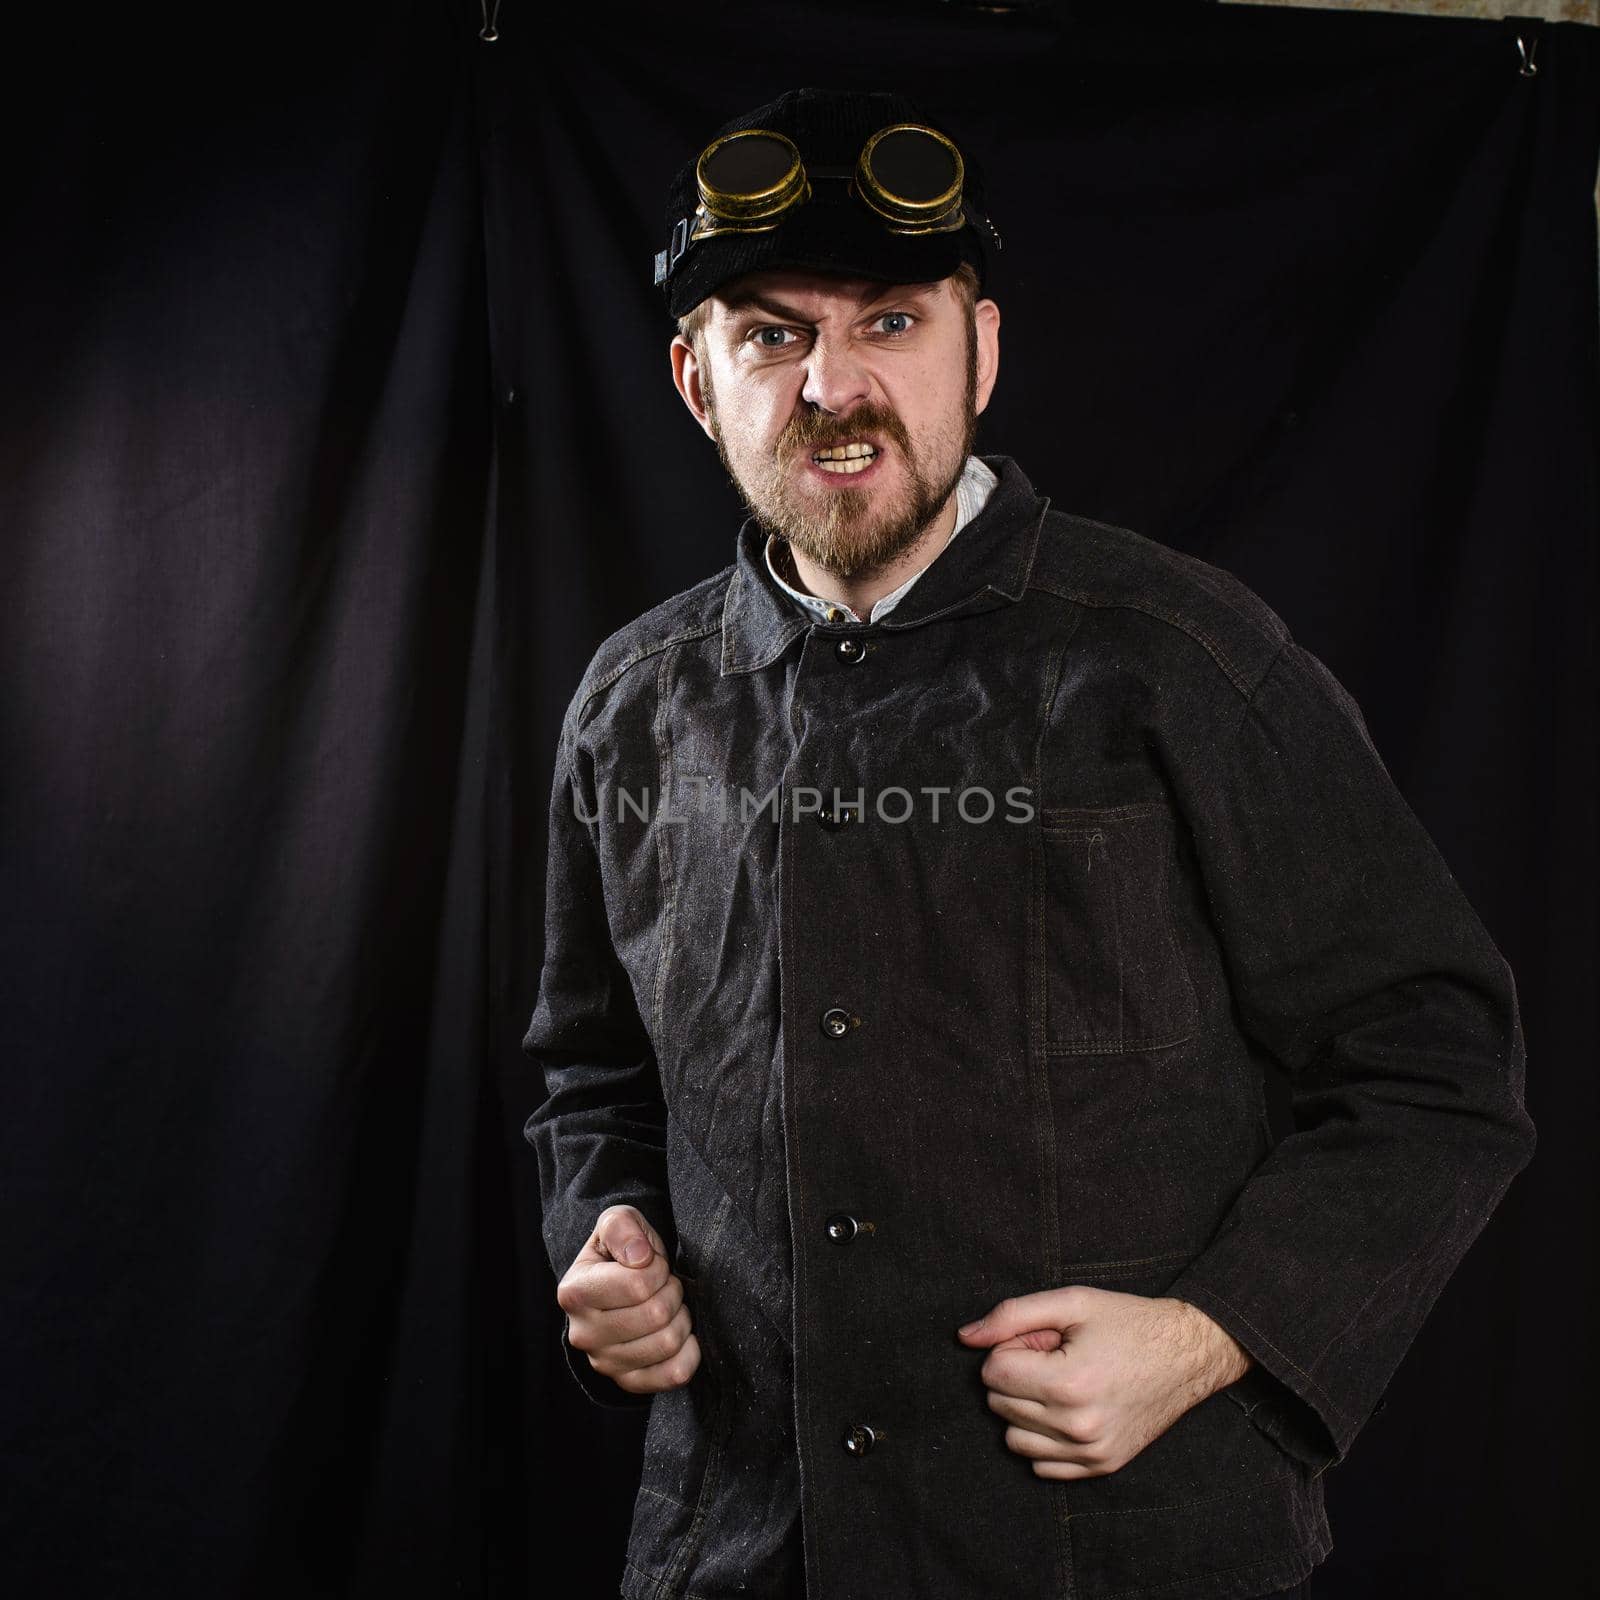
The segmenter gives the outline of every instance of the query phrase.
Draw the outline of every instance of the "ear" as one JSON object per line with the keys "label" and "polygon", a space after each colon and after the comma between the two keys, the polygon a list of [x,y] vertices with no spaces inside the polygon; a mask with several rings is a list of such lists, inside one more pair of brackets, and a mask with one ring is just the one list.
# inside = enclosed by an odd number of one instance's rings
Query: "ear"
{"label": "ear", "polygon": [[985,298],[976,301],[973,310],[977,336],[977,383],[975,399],[975,410],[980,413],[985,409],[998,376],[1000,309],[994,300]]}
{"label": "ear", "polygon": [[708,437],[715,438],[704,406],[700,362],[690,341],[683,334],[676,334],[671,341],[669,351],[674,385],[689,410]]}

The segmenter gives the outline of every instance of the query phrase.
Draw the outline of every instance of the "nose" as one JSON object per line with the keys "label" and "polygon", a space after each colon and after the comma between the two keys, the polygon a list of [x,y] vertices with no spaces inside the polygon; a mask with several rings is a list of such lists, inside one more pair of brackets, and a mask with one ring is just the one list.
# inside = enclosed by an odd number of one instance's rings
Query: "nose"
{"label": "nose", "polygon": [[806,380],[801,393],[804,400],[830,413],[842,414],[869,397],[870,379],[865,366],[847,339],[833,340],[819,336],[813,345],[806,367]]}

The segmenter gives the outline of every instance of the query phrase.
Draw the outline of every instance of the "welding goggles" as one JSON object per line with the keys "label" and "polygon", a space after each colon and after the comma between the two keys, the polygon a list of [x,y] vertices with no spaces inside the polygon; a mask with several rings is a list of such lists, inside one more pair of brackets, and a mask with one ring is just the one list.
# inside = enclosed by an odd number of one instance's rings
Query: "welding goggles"
{"label": "welding goggles", "polygon": [[895,122],[879,129],[866,139],[853,165],[806,165],[795,142],[783,133],[761,128],[742,129],[718,136],[700,154],[693,169],[698,201],[693,213],[675,221],[668,247],[655,255],[655,285],[666,282],[684,255],[700,240],[773,231],[809,202],[824,199],[812,185],[829,184],[828,203],[857,203],[886,233],[908,237],[952,234],[970,225],[983,231],[998,250],[1001,238],[988,218],[965,193],[966,167],[956,143],[937,130],[919,122]]}

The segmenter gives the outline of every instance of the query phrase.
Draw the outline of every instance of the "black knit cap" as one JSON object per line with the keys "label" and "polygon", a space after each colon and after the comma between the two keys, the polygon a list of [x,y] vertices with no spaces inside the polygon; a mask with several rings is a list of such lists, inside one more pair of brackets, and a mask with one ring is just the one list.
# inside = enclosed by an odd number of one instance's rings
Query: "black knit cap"
{"label": "black knit cap", "polygon": [[[901,283],[930,282],[949,276],[965,260],[978,271],[981,293],[988,266],[983,238],[972,221],[952,232],[915,235],[895,234],[843,182],[815,182],[811,197],[788,212],[777,227],[761,232],[725,234],[690,243],[662,283],[670,317],[681,317],[724,284],[749,272],[782,267],[801,268]],[[949,128],[926,117],[904,96],[884,91],[848,91],[809,87],[793,90],[722,125],[713,137],[748,128],[765,128],[792,138],[806,165],[853,167],[866,139],[882,128],[900,122],[924,123],[950,138],[961,152],[965,174],[963,196],[982,214],[984,207],[982,171],[972,152]],[[675,225],[692,216],[700,199],[695,178],[699,150],[673,178],[667,204],[666,231],[670,242]],[[671,243],[657,258],[657,271],[670,262]]]}

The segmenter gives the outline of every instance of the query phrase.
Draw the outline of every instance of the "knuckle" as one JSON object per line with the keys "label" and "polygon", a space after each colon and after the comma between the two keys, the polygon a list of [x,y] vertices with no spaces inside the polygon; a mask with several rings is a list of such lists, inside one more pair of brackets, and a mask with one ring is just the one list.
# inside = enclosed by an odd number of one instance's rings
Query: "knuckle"
{"label": "knuckle", "polygon": [[687,1369],[684,1381],[693,1376],[701,1364],[701,1351],[699,1342],[691,1332],[685,1341],[680,1356],[687,1364]]}
{"label": "knuckle", "polygon": [[1066,1286],[1065,1291],[1066,1303],[1072,1314],[1084,1314],[1089,1310],[1094,1299],[1107,1292],[1096,1285],[1088,1283],[1077,1283]]}

